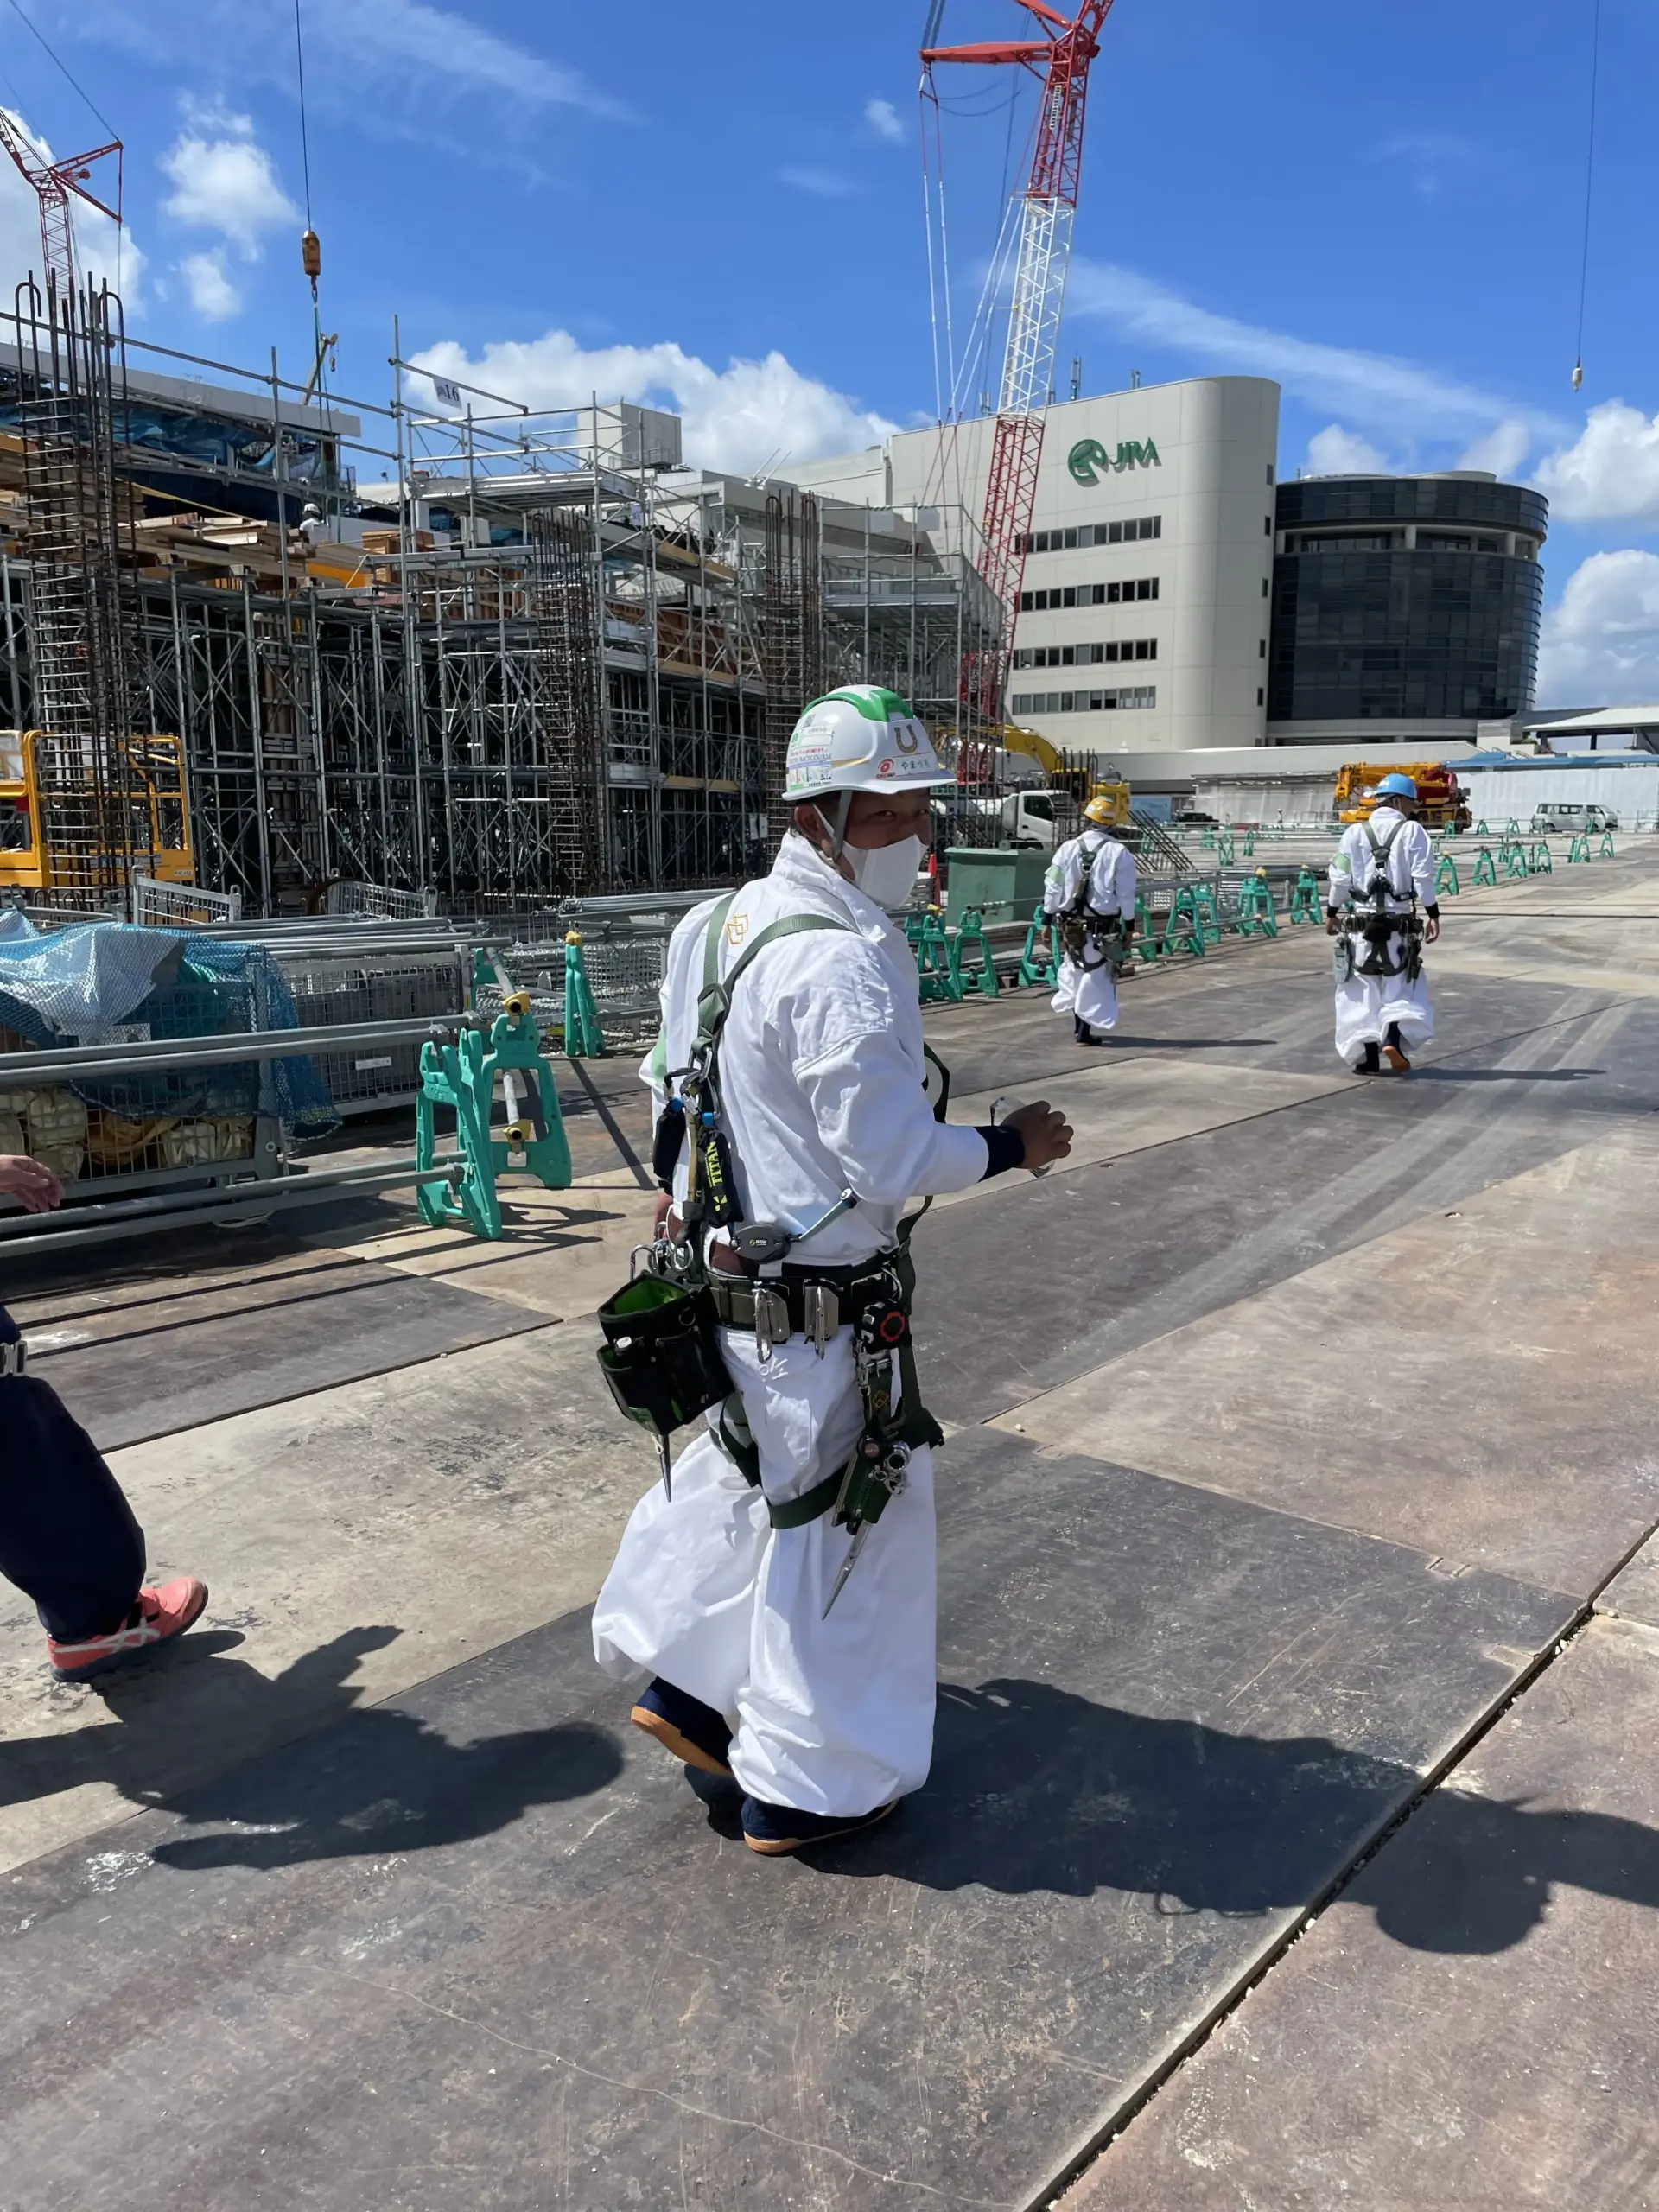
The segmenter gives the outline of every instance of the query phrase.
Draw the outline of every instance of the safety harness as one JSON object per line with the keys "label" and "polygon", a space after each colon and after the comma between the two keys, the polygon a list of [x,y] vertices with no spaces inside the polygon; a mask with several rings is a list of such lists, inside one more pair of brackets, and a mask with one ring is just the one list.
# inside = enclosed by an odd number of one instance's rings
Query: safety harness
{"label": "safety harness", "polygon": [[[830,1513],[855,1533],[878,1520],[889,1498],[903,1490],[909,1458],[918,1445],[942,1442],[942,1432],[918,1399],[910,1319],[915,1274],[908,1241],[920,1211],[899,1224],[895,1249],[845,1267],[786,1262],[786,1250],[856,1202],[851,1192],[805,1232],[745,1220],[721,1097],[720,1047],[737,984],[765,949],[787,937],[820,930],[856,934],[852,925],[810,913],[781,918],[760,930],[721,981],[719,945],[737,893],[715,907],[705,936],[697,1033],[685,1068],[662,1071],[671,1090],[655,1131],[652,1164],[660,1185],[670,1194],[683,1147],[690,1142],[686,1195],[645,1255],[645,1269],[600,1308],[601,1370],[620,1409],[656,1436],[665,1488],[671,1497],[668,1440],[674,1429],[719,1404],[716,1440],[751,1486],[760,1487],[760,1456],[715,1334],[719,1327],[753,1333],[761,1361],[795,1334],[805,1336],[820,1357],[840,1326],[850,1326],[865,1421],[849,1462],[794,1501],[767,1503],[772,1526],[795,1529]],[[934,1110],[943,1119],[949,1076],[930,1052],[942,1079]],[[730,1243],[710,1246],[711,1230],[723,1230]]]}
{"label": "safety harness", "polygon": [[[1351,881],[1349,899],[1335,956],[1338,982],[1357,976],[1386,977],[1403,975],[1408,982],[1414,982],[1422,971],[1422,929],[1414,888],[1405,893],[1395,893],[1387,875],[1387,860],[1405,823],[1403,817],[1380,841],[1370,821],[1361,823],[1371,855],[1365,884],[1356,890]],[[1409,907],[1403,911],[1389,908],[1389,897],[1408,897]],[[1397,961],[1391,955],[1395,936],[1401,940],[1401,956]],[[1357,938],[1363,946],[1363,955],[1356,959],[1354,943]]]}
{"label": "safety harness", "polygon": [[1063,952],[1084,972],[1094,972],[1109,964],[1116,970],[1128,956],[1128,938],[1121,911],[1099,912],[1090,906],[1093,867],[1109,840],[1105,839],[1086,856],[1077,890],[1058,918]]}

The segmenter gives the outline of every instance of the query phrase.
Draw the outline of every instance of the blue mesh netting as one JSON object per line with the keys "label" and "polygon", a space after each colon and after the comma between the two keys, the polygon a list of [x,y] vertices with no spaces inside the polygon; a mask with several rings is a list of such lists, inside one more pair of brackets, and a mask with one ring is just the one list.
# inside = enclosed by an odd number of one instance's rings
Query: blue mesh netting
{"label": "blue mesh netting", "polygon": [[[294,1000],[280,968],[264,947],[111,923],[83,925],[47,935],[8,922],[0,931],[0,1027],[13,1029],[33,1046],[225,1035],[297,1027]],[[339,1125],[333,1103],[313,1059],[299,1057],[131,1073],[71,1086],[84,1101],[129,1118],[275,1116],[290,1135],[315,1137]]]}

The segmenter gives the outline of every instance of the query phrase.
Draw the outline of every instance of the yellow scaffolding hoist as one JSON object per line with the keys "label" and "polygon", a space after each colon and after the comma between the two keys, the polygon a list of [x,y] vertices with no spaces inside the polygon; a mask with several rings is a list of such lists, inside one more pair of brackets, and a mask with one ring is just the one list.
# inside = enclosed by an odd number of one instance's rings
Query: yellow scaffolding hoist
{"label": "yellow scaffolding hoist", "polygon": [[126,883],[135,873],[168,882],[190,882],[194,873],[182,741],[175,735],[133,736],[119,744],[121,793],[101,792],[73,741],[60,741],[41,730],[0,730],[0,889],[83,893]]}

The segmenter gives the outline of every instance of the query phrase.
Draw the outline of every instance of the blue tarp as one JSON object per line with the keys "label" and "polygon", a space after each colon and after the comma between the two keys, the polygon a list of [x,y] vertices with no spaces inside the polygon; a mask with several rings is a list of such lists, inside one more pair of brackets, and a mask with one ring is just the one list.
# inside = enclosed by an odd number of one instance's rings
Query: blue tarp
{"label": "blue tarp", "polygon": [[201,1068],[137,1073],[73,1085],[78,1096],[128,1118],[275,1116],[291,1135],[317,1136],[339,1124],[332,1100],[310,1057],[237,1062],[228,1055],[236,1033],[298,1027],[292,995],[279,967],[265,947],[113,923],[87,924],[43,935],[20,916],[0,924],[0,1027],[14,1030],[35,1048],[225,1034],[228,1058]]}

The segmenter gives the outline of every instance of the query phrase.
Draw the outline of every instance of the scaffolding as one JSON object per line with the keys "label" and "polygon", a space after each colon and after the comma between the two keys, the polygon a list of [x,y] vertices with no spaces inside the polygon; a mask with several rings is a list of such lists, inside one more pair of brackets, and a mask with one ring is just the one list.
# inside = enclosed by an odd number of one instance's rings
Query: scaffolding
{"label": "scaffolding", "polygon": [[[151,874],[121,740],[137,733],[175,732],[183,747],[197,879],[256,917],[319,910],[340,882],[410,893],[463,917],[531,912],[598,892],[727,883],[762,869],[780,829],[783,752],[802,704],[836,681],[880,681],[910,696],[950,759],[976,735],[958,678],[965,653],[995,641],[1001,610],[968,552],[966,518],[861,508],[772,484],[682,467],[677,419],[621,404],[539,412],[404,362],[394,335],[391,404],[314,396],[278,372],[245,372],[126,338],[112,295],[96,295],[64,364],[52,350],[60,321],[19,294],[14,346],[0,346],[0,683],[16,726],[48,728],[89,808],[90,901],[113,905],[133,874]],[[29,526],[3,507],[7,426],[23,440]]]}

